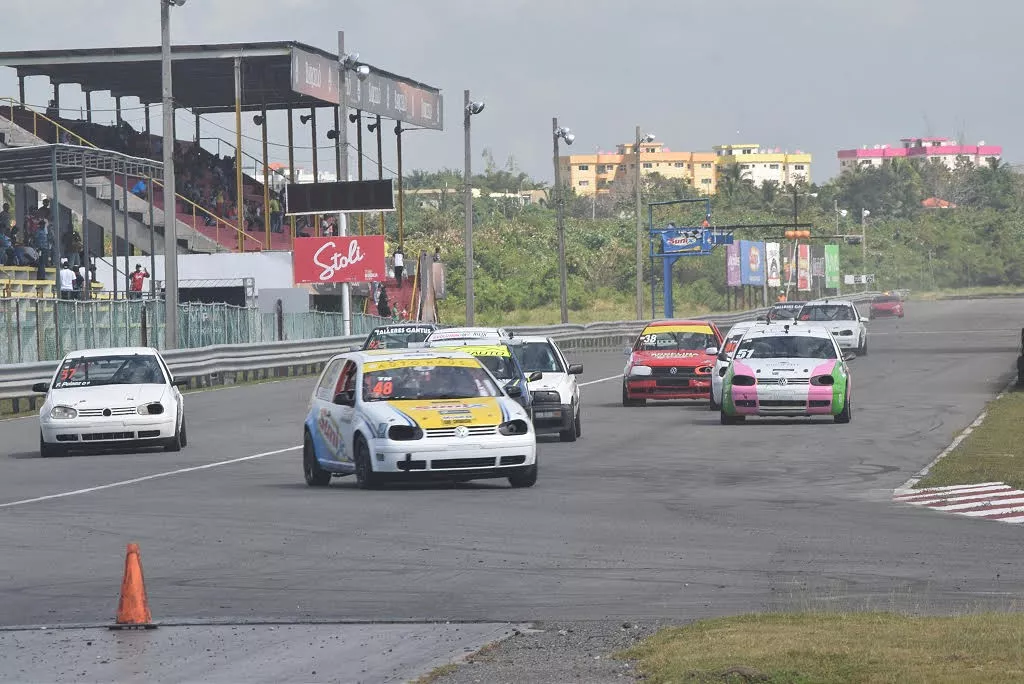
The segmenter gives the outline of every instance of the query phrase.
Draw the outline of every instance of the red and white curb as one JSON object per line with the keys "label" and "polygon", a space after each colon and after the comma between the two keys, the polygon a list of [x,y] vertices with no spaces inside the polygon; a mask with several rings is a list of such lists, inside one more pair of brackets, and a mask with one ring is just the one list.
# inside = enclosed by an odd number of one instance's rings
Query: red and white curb
{"label": "red and white curb", "polygon": [[1024,492],[1000,482],[990,482],[977,484],[949,486],[915,490],[900,489],[895,491],[893,500],[897,502],[970,517],[1009,523],[1024,523]]}

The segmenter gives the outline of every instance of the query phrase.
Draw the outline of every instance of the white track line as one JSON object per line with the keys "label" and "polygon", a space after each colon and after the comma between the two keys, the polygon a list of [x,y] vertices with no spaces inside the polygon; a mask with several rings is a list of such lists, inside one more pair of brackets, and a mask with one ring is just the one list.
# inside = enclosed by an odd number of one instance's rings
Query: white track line
{"label": "white track line", "polygon": [[0,508],[7,508],[27,504],[68,497],[114,488],[201,470],[210,469],[294,451],[303,448],[299,445],[247,456],[169,471],[92,487],[0,504]]}
{"label": "white track line", "polygon": [[577,384],[580,387],[596,384],[622,378],[622,373],[616,375],[591,381],[580,383]]}

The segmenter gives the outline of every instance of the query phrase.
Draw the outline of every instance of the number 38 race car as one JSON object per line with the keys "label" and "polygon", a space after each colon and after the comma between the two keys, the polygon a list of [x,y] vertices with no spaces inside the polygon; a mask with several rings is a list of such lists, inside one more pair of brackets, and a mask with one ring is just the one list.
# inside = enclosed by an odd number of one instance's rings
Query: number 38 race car
{"label": "number 38 race car", "polygon": [[643,406],[647,399],[671,400],[676,399],[708,399],[711,389],[711,374],[717,352],[722,344],[722,334],[714,323],[702,321],[655,321],[646,326],[632,348],[623,374],[622,406]]}

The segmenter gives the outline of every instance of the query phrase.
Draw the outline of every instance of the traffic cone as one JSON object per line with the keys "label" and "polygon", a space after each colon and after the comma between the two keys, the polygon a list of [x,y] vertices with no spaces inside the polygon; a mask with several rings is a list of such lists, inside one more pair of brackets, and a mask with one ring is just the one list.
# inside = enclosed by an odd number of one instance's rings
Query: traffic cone
{"label": "traffic cone", "polygon": [[115,625],[111,626],[112,629],[152,629],[156,627],[151,621],[151,615],[145,590],[143,572],[140,559],[140,553],[138,545],[130,542],[127,546],[125,567]]}

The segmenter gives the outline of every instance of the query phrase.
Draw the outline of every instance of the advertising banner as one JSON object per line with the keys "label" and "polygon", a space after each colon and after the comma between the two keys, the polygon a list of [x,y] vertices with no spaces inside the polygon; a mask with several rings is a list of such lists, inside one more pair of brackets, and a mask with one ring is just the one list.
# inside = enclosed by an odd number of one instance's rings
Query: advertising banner
{"label": "advertising banner", "polygon": [[761,286],[765,285],[765,246],[764,242],[759,242],[740,240],[740,247],[741,284],[746,285]]}
{"label": "advertising banner", "polygon": [[711,251],[712,245],[710,232],[703,229],[681,229],[661,233],[663,253],[703,254]]}
{"label": "advertising banner", "polygon": [[767,286],[775,288],[780,287],[782,283],[781,252],[779,243],[770,242],[765,244],[765,250],[767,266]]}
{"label": "advertising banner", "polygon": [[811,257],[811,271],[812,277],[819,278],[823,278],[825,274],[825,265],[823,257]]}
{"label": "advertising banner", "polygon": [[840,288],[840,282],[839,245],[825,245],[825,281],[824,286],[827,288]]}
{"label": "advertising banner", "polygon": [[741,285],[741,270],[740,263],[741,259],[739,243],[734,243],[726,246],[726,255],[727,281],[726,283],[728,287],[736,287]]}
{"label": "advertising banner", "polygon": [[323,237],[298,238],[294,240],[293,259],[294,282],[298,284],[305,283],[343,283],[384,281],[386,276],[384,238],[379,236]]}
{"label": "advertising banner", "polygon": [[811,291],[810,263],[810,245],[806,244],[799,244],[798,248],[797,271],[797,283],[799,291]]}

